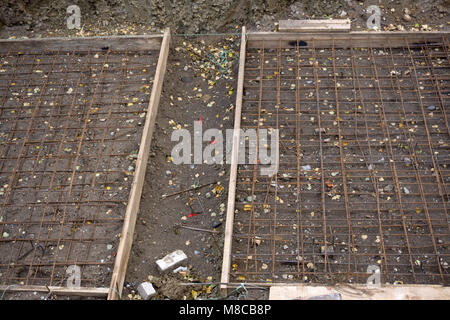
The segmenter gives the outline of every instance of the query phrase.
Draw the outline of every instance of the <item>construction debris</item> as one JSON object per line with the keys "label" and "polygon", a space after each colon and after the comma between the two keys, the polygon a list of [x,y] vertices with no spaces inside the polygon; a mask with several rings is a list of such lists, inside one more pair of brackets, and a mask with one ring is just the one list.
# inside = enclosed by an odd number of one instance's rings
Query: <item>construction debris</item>
{"label": "construction debris", "polygon": [[144,282],[140,284],[137,289],[139,294],[142,298],[144,300],[148,300],[152,297],[156,295],[156,292],[153,286],[150,282]]}
{"label": "construction debris", "polygon": [[167,255],[163,258],[156,261],[156,263],[158,267],[161,272],[164,272],[175,267],[181,263],[188,259],[188,258],[185,253],[181,250],[177,250]]}

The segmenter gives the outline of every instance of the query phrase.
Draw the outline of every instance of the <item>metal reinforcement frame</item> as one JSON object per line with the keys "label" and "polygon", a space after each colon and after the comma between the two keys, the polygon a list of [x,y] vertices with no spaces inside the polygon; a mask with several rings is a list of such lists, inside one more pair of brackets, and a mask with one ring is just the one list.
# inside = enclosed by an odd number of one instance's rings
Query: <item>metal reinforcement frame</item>
{"label": "metal reinforcement frame", "polygon": [[[238,164],[239,130],[234,131],[221,284],[224,291],[243,283],[271,287],[270,299],[304,299],[323,294],[340,293],[344,299],[449,299],[450,261],[449,187],[450,171],[448,105],[450,89],[449,32],[327,32],[269,32],[247,33],[243,27],[235,115],[235,129],[255,129],[279,130],[279,172],[271,177],[260,175],[260,164]],[[379,287],[367,287],[366,282],[371,275],[379,279]]]}
{"label": "metal reinforcement frame", "polygon": [[[170,30],[166,29],[164,34],[156,35],[0,40],[0,184],[0,292],[13,291],[36,291],[66,295],[107,297],[114,300],[121,296],[140,200],[152,136],[169,52]],[[65,285],[78,271],[80,281],[71,286]]]}

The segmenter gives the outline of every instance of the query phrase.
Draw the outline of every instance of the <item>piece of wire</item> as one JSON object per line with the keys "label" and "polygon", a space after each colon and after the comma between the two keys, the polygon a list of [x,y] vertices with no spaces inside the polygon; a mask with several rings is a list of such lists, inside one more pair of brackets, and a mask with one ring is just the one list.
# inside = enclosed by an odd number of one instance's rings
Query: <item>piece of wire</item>
{"label": "piece of wire", "polygon": [[8,285],[4,290],[0,298],[0,300],[3,300],[5,293],[6,295],[7,290],[8,290],[12,287],[17,286],[15,285]]}

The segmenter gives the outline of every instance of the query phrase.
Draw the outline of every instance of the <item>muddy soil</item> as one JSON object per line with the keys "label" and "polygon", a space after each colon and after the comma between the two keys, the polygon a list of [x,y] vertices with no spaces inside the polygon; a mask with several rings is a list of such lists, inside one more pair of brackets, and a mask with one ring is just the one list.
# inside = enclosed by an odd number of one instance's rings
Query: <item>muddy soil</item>
{"label": "muddy soil", "polygon": [[[366,10],[369,5],[378,5],[381,11],[381,28],[385,30],[437,30],[448,29],[450,0],[431,0],[423,1],[403,0],[399,1],[379,0],[362,1],[346,0],[331,1],[323,0],[304,0],[300,1],[284,0],[245,1],[219,0],[212,2],[204,0],[175,2],[164,0],[66,0],[60,1],[42,0],[5,0],[0,5],[0,34],[2,38],[27,36],[28,37],[53,36],[82,36],[106,34],[137,34],[157,32],[169,26],[174,32],[181,33],[234,32],[237,25],[247,25],[250,30],[260,30],[267,31],[276,30],[278,21],[282,19],[337,18],[350,18],[353,30],[362,30],[367,27],[366,23],[369,16]],[[67,7],[73,4],[79,5],[81,12],[81,29],[67,30],[66,20],[69,15],[66,11]],[[409,17],[404,16],[407,8]]]}
{"label": "muddy soil", "polygon": [[[126,280],[130,289],[151,275],[159,276],[155,261],[175,250],[180,249],[186,253],[189,259],[187,266],[191,266],[191,271],[201,275],[201,282],[218,282],[220,277],[223,238],[222,234],[229,172],[229,165],[187,164],[176,165],[171,158],[172,147],[179,141],[171,142],[171,134],[180,128],[187,129],[192,135],[194,123],[201,123],[204,131],[211,128],[222,130],[233,127],[233,121],[239,41],[239,37],[231,36],[226,39],[207,41],[190,38],[174,38],[171,47],[166,75],[151,150],[141,204],[140,213],[135,232],[136,236],[133,247]],[[191,288],[184,290],[172,292],[168,295],[163,293],[161,298],[191,298]],[[213,53],[226,53],[226,60],[219,65]],[[215,229],[218,233],[185,229],[182,225],[211,231]],[[209,183],[213,184],[188,192],[182,191]],[[214,143],[224,143],[217,138]],[[204,148],[212,142],[204,142]],[[169,195],[181,191],[178,195]]]}

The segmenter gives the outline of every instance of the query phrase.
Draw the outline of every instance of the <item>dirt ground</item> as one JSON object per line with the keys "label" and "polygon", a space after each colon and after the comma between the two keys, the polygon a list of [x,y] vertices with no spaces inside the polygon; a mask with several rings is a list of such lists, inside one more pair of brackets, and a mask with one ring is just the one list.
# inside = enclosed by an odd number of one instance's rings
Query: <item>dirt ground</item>
{"label": "dirt ground", "polygon": [[[321,0],[289,1],[217,1],[212,7],[208,1],[197,1],[174,6],[167,1],[131,1],[112,0],[94,1],[90,0],[68,1],[6,0],[0,7],[0,38],[67,36],[85,36],[115,34],[143,34],[159,32],[166,26],[171,26],[173,31],[180,34],[224,32],[231,35],[218,36],[214,39],[189,35],[185,37],[173,36],[158,115],[155,128],[132,251],[128,267],[123,299],[137,299],[136,290],[138,284],[150,278],[159,294],[154,299],[214,299],[220,297],[217,285],[209,283],[219,283],[222,260],[224,220],[229,171],[229,165],[176,165],[171,162],[170,153],[175,142],[171,142],[171,133],[179,126],[192,131],[193,123],[201,120],[204,128],[233,128],[239,37],[230,34],[239,34],[241,25],[247,25],[249,30],[274,31],[280,19],[334,18],[351,18],[353,30],[365,30],[368,14],[363,10],[372,4],[378,5],[382,11],[381,29],[394,31],[403,30],[448,30],[450,0],[414,1],[362,1],[342,0],[333,2]],[[157,270],[155,261],[180,248],[188,255],[187,272],[161,275]],[[71,4],[79,4],[82,14],[82,30],[68,30],[66,26],[66,7]],[[249,290],[248,299],[266,299],[268,292],[264,290]],[[4,296],[8,299],[27,298],[45,298],[45,295],[32,295],[17,294]],[[164,198],[166,195],[209,183],[203,188]],[[207,285],[183,286],[179,284],[191,282],[208,283]],[[215,58],[213,53],[226,53],[226,61]],[[409,8],[411,20],[404,17],[404,8]],[[185,228],[181,225],[206,230],[202,231]],[[235,292],[230,298],[244,297]]]}
{"label": "dirt ground", "polygon": [[[279,19],[338,18],[350,18],[354,30],[367,29],[366,22],[369,16],[365,9],[371,5],[378,5],[381,11],[381,28],[385,30],[437,30],[448,29],[450,0],[438,0],[417,1],[409,0],[372,0],[368,1],[340,0],[336,1],[318,0],[303,0],[299,1],[285,0],[280,1],[270,0],[259,1],[251,0],[219,0],[212,3],[204,0],[172,2],[161,0],[66,0],[62,1],[40,0],[5,0],[0,5],[0,37],[4,38],[25,36],[30,37],[63,36],[83,36],[107,34],[138,34],[158,32],[169,25],[174,32],[181,33],[234,32],[237,25],[247,25],[248,29],[267,31],[276,30]],[[69,15],[66,11],[67,7],[73,4],[79,5],[81,12],[81,30],[67,30],[66,20]],[[409,17],[404,16],[407,8]]]}
{"label": "dirt ground", "polygon": [[[171,142],[171,135],[178,125],[192,132],[194,123],[201,122],[204,130],[211,128],[227,129],[233,126],[237,64],[238,37],[230,36],[224,40],[205,42],[205,40],[176,38],[173,41],[159,109],[142,198],[140,213],[135,233],[135,239],[126,281],[132,286],[138,284],[148,276],[159,274],[154,261],[175,250],[182,249],[189,258],[189,262],[202,277],[202,282],[215,282],[219,280],[223,242],[222,233],[228,180],[229,165],[176,165],[170,161],[171,150],[176,142]],[[222,73],[216,69],[217,65],[207,58],[206,54],[217,50],[225,51],[228,59]],[[185,192],[175,196],[162,197],[170,194],[208,183],[213,184],[192,192]],[[219,234],[180,228],[180,224],[208,230],[216,229]],[[161,240],[161,234],[165,234],[163,244]],[[203,50],[199,55],[195,50]],[[176,296],[182,299],[185,294]],[[188,216],[194,212],[199,215]],[[188,204],[191,198],[191,208]]]}

